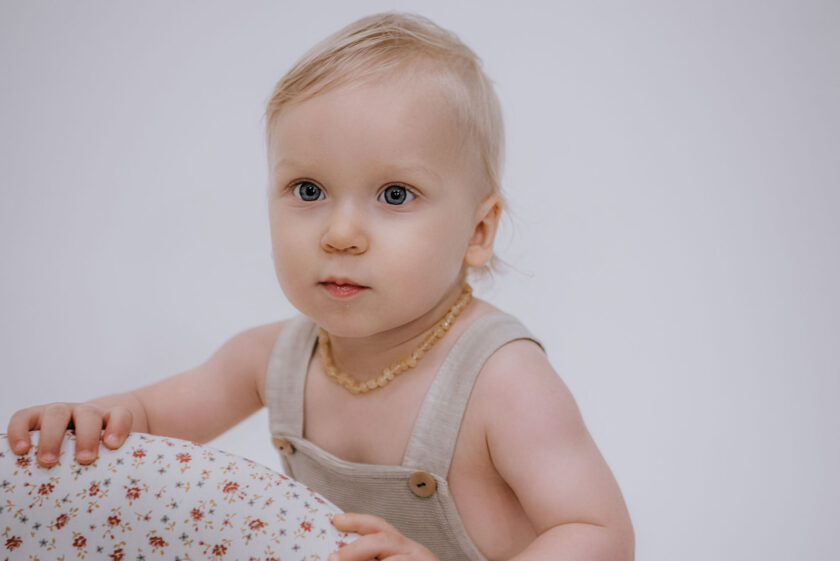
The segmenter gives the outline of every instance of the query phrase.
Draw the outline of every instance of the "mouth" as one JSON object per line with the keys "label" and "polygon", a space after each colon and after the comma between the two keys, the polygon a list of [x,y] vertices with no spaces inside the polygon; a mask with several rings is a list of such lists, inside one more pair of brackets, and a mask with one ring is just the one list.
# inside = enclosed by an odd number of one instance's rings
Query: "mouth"
{"label": "mouth", "polygon": [[329,294],[337,298],[349,298],[370,288],[360,284],[351,279],[345,278],[330,277],[319,283]]}

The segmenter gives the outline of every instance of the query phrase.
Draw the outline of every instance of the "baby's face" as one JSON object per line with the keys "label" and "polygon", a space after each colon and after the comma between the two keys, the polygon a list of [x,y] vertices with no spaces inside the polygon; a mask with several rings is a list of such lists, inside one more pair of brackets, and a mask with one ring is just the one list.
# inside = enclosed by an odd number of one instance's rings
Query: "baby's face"
{"label": "baby's face", "polygon": [[269,158],[271,180],[268,197],[274,261],[277,277],[290,303],[335,335],[359,338],[403,326],[421,318],[460,291],[466,250],[474,231],[482,173],[470,142],[464,142],[462,132],[457,126],[454,111],[433,84],[383,80],[383,84],[344,86],[283,109],[273,124]]}

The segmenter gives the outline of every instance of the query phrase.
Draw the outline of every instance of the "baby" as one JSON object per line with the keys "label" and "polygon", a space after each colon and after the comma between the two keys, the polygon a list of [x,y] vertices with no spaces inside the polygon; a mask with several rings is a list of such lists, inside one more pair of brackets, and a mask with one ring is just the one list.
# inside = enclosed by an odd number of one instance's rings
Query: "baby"
{"label": "baby", "polygon": [[268,407],[273,440],[289,474],[326,496],[347,512],[333,520],[338,529],[358,532],[362,537],[332,554],[330,561],[409,558],[429,560],[566,559],[632,560],[634,534],[617,484],[588,433],[570,393],[550,365],[540,345],[517,320],[471,295],[467,274],[489,268],[503,201],[499,189],[504,134],[498,100],[474,53],[453,34],[420,17],[390,13],[363,18],[316,45],[278,82],[266,112],[269,173],[268,202],[275,272],[285,296],[303,315],[238,333],[202,365],[144,388],[83,403],[57,403],[20,410],[9,420],[8,433],[13,450],[20,455],[30,448],[29,430],[41,429],[37,458],[43,466],[55,464],[65,429],[76,430],[75,458],[84,465],[95,460],[100,440],[109,448],[120,447],[131,430],[200,441],[208,441],[262,407]]}

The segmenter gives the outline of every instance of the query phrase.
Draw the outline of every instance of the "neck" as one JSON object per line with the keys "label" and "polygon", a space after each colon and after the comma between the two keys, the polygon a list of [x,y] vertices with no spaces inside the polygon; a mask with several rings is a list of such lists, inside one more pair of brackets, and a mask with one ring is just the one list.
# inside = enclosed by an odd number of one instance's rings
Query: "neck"
{"label": "neck", "polygon": [[362,382],[376,378],[381,375],[385,368],[409,355],[422,342],[429,332],[451,308],[460,297],[464,284],[458,282],[433,308],[418,318],[396,328],[361,338],[354,338],[330,336],[333,360],[340,369],[352,375],[357,381]]}

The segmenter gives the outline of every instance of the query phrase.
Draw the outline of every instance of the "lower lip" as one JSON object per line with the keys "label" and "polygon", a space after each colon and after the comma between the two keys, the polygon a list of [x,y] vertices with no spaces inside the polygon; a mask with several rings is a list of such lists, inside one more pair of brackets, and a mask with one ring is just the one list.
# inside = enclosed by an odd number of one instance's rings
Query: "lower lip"
{"label": "lower lip", "polygon": [[349,298],[367,289],[367,287],[361,287],[363,286],[344,284],[346,285],[341,285],[333,283],[322,283],[322,285],[327,292],[331,295],[338,298]]}

